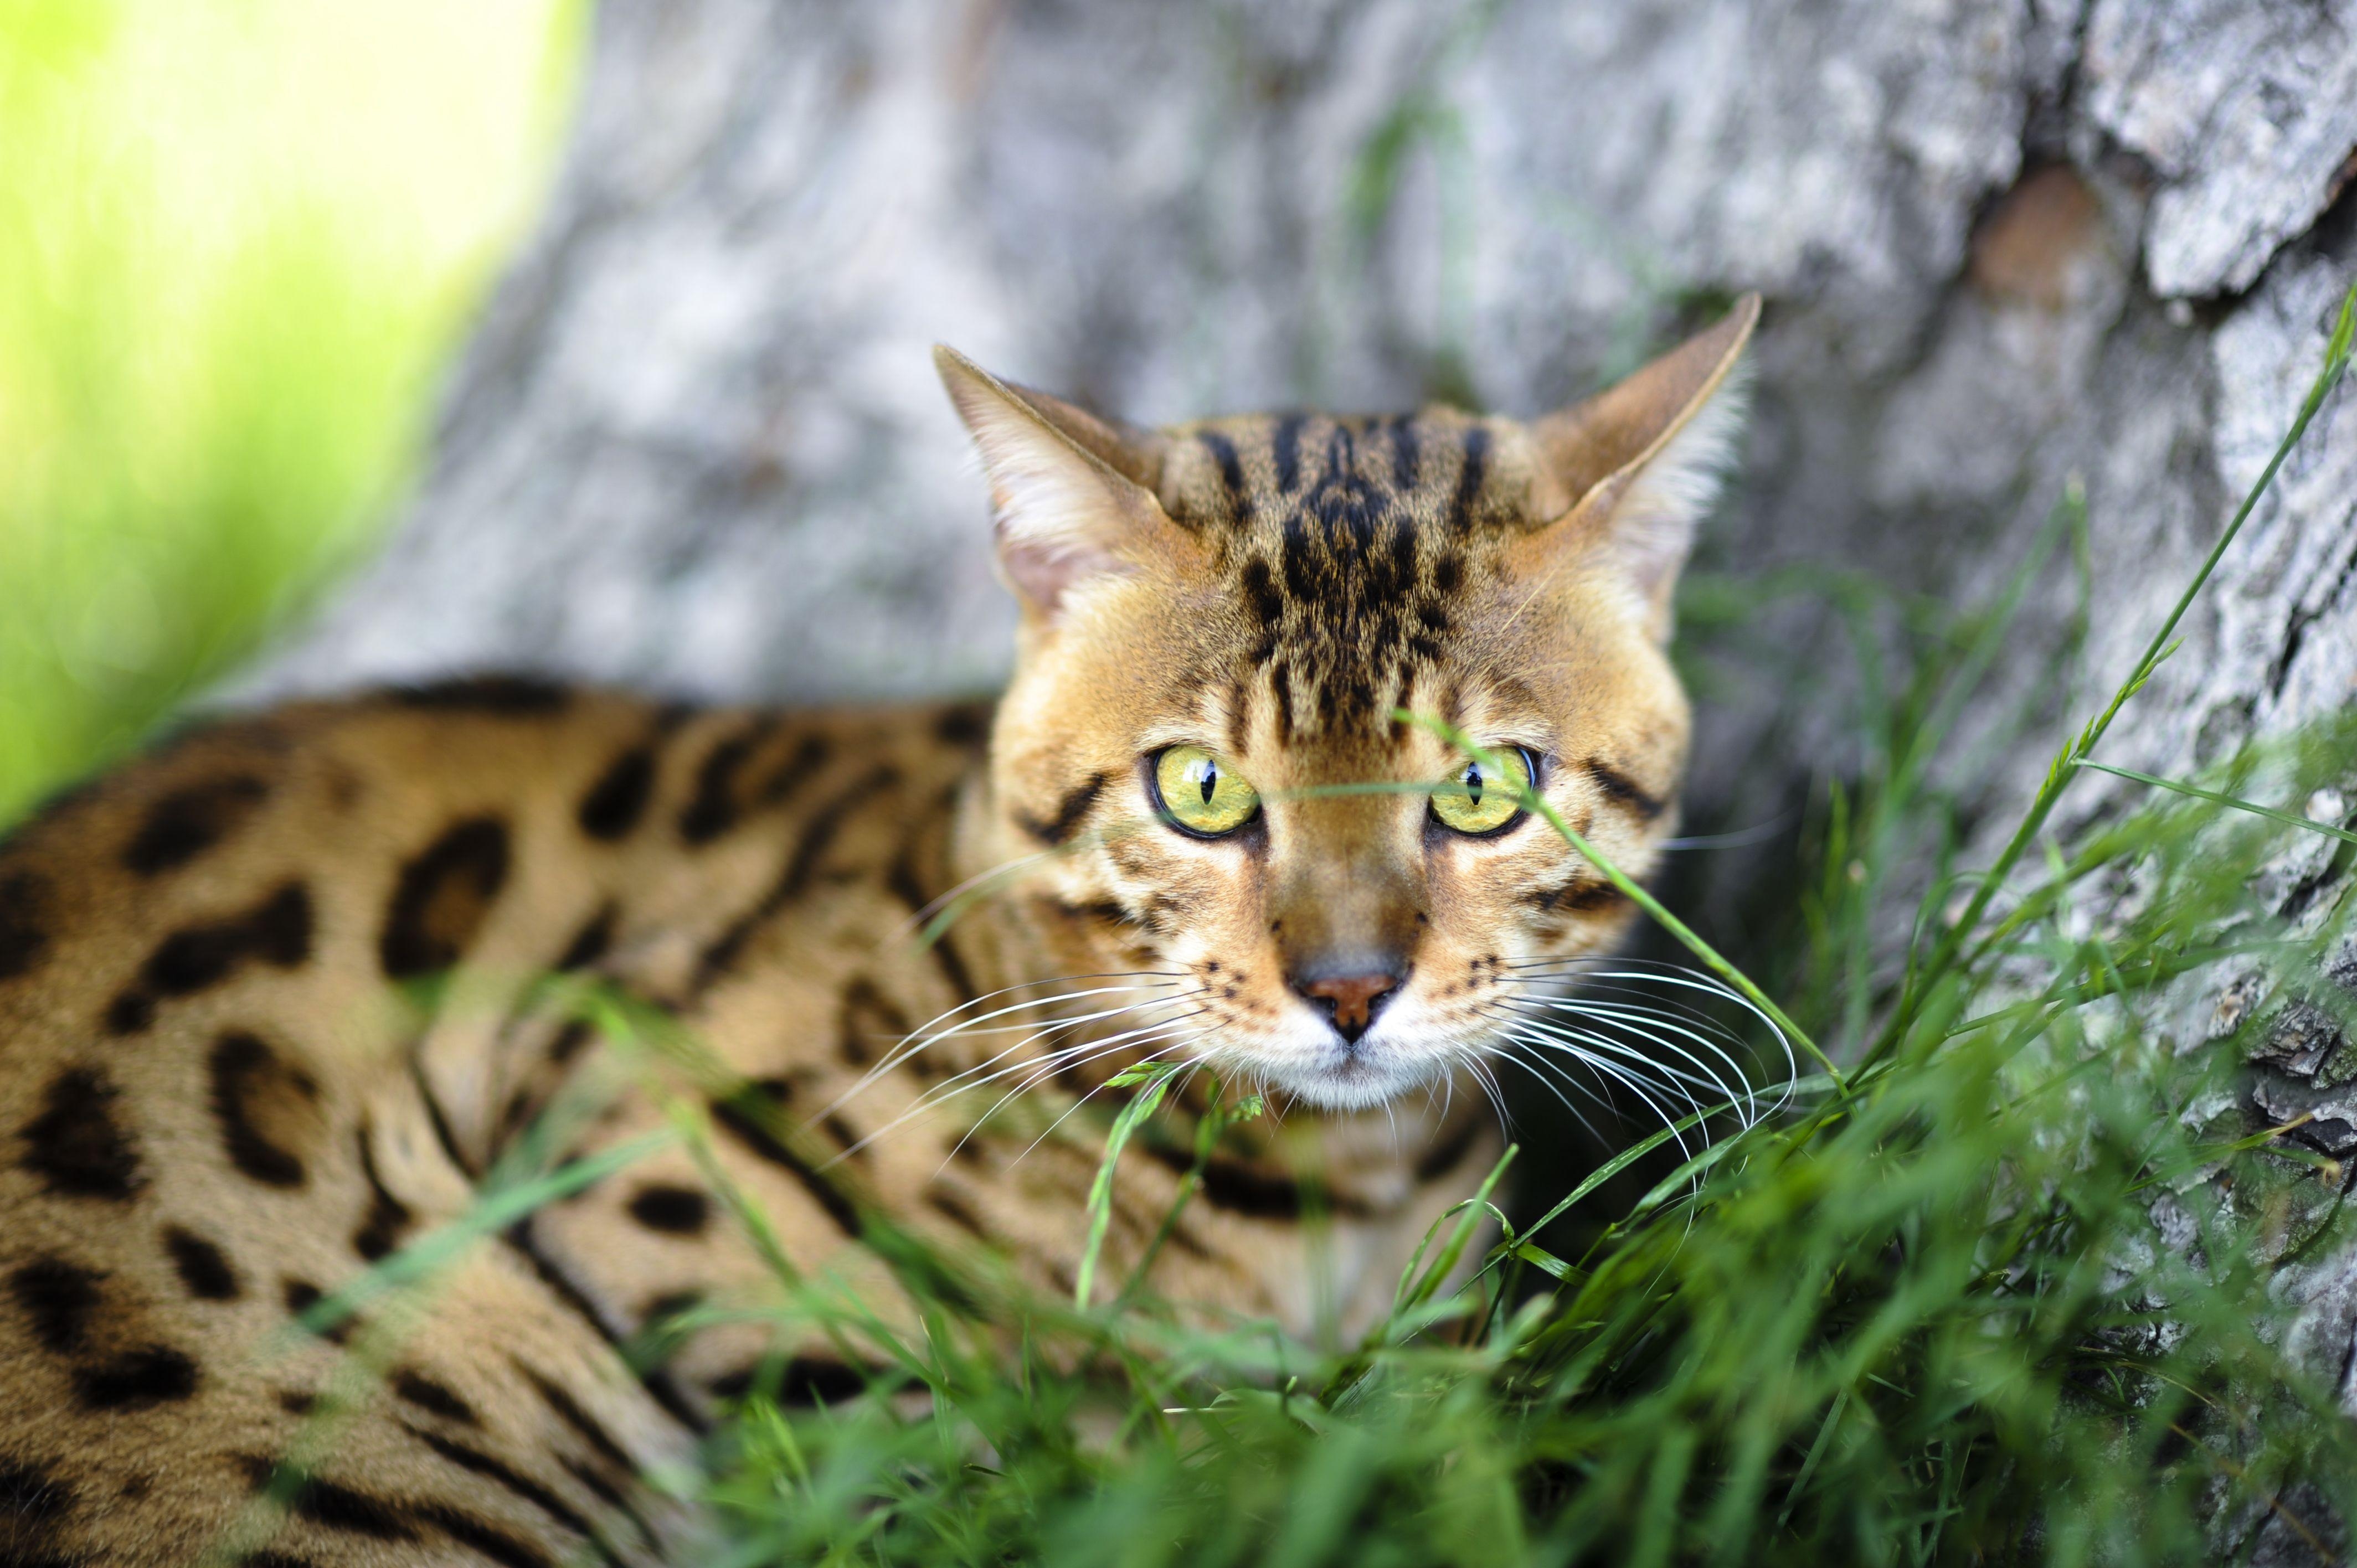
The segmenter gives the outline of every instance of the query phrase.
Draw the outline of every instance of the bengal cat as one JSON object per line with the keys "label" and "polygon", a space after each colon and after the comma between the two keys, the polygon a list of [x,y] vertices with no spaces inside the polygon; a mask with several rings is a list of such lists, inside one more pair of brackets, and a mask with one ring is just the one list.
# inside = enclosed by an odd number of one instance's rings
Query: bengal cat
{"label": "bengal cat", "polygon": [[[778,1347],[751,1324],[707,1326],[643,1370],[619,1347],[690,1303],[739,1300],[771,1276],[726,1190],[747,1196],[794,1270],[842,1282],[890,1319],[905,1299],[875,1243],[883,1221],[1070,1292],[1095,1146],[979,1118],[1011,1090],[1065,1104],[1137,1060],[1200,1061],[1279,1110],[1214,1155],[1149,1276],[1168,1299],[1343,1333],[1378,1313],[1413,1243],[1495,1160],[1499,1137],[1479,1094],[1448,1091],[1480,1070],[1507,1000],[1624,928],[1624,899],[1523,805],[1531,786],[1625,870],[1645,874],[1670,826],[1689,719],[1665,654],[1672,584],[1738,418],[1729,378],[1758,313],[1751,301],[1594,400],[1525,424],[1435,407],[1411,417],[1233,417],[1141,433],[938,356],[990,482],[1001,566],[1023,609],[1013,683],[992,705],[796,714],[700,710],[499,678],[296,705],[199,729],[51,807],[0,849],[0,1565],[655,1563],[692,1556],[699,1516],[645,1477],[690,1464],[714,1414],[760,1376],[807,1400],[860,1386],[834,1340]],[[1184,1136],[1150,1135],[1124,1156],[1103,1279],[1144,1254],[1192,1158]],[[564,1131],[533,1169],[608,1156],[604,1178],[526,1213],[479,1215],[528,1128]],[[636,1000],[716,1058],[721,1077],[659,1067],[586,1011],[594,994]],[[472,1212],[478,1228],[416,1296],[342,1294]],[[1483,745],[1501,778],[1397,712],[1433,714]],[[708,1116],[711,1166],[667,1129]]]}

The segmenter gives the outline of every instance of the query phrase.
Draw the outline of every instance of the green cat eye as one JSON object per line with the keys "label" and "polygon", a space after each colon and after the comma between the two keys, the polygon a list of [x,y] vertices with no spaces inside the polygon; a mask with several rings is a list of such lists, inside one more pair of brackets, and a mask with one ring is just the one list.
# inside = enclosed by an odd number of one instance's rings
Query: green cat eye
{"label": "green cat eye", "polygon": [[1519,747],[1501,747],[1493,754],[1504,766],[1503,775],[1481,762],[1468,760],[1429,797],[1432,816],[1443,825],[1463,834],[1486,834],[1501,831],[1523,813],[1522,794],[1534,784],[1535,771],[1530,753]]}
{"label": "green cat eye", "polygon": [[1261,801],[1257,791],[1209,750],[1190,744],[1166,747],[1153,758],[1152,776],[1161,814],[1187,832],[1201,836],[1221,836],[1242,827],[1257,814]]}

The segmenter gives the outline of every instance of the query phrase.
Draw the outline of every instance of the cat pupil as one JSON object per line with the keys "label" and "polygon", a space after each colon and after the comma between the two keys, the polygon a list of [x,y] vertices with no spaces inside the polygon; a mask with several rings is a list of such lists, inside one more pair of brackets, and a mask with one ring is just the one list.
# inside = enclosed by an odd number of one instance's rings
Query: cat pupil
{"label": "cat pupil", "polygon": [[1206,763],[1202,769],[1200,786],[1202,802],[1207,806],[1212,801],[1218,778],[1215,765]]}
{"label": "cat pupil", "polygon": [[1478,806],[1481,798],[1483,788],[1483,779],[1479,764],[1468,766],[1465,776],[1470,803]]}

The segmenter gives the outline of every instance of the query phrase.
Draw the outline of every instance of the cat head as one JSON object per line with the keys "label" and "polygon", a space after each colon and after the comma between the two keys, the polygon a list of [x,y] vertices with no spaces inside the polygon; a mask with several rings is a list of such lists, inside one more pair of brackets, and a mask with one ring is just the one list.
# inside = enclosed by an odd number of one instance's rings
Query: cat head
{"label": "cat head", "polygon": [[[1674,583],[1741,417],[1735,367],[1759,312],[1749,297],[1722,321],[1592,400],[1526,424],[1437,407],[1400,417],[1254,416],[1138,431],[994,377],[945,349],[936,359],[989,478],[1001,571],[1023,605],[1017,671],[996,720],[990,783],[1001,859],[1025,865],[1011,891],[1067,972],[1159,985],[1140,1054],[1196,1060],[1329,1108],[1363,1107],[1441,1079],[1491,1047],[1511,997],[1556,961],[1610,943],[1628,921],[1629,901],[1520,797],[1527,785],[1620,869],[1643,877],[1672,827],[1688,732],[1688,704],[1665,655]],[[1443,736],[1453,730],[1491,756],[1483,765]]]}

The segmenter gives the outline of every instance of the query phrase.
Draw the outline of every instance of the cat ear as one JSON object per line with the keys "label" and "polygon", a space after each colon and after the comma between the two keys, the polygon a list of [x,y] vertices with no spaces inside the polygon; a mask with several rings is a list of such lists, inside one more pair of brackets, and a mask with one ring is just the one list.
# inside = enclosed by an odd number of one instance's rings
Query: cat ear
{"label": "cat ear", "polygon": [[1695,524],[1716,497],[1721,475],[1731,460],[1744,410],[1746,384],[1737,364],[1760,317],[1760,298],[1747,294],[1724,318],[1594,398],[1538,419],[1527,427],[1544,460],[1540,493],[1563,510],[1544,534],[1587,550],[1601,544],[1647,607],[1656,637],[1667,639],[1670,593],[1688,551]]}
{"label": "cat ear", "polygon": [[1170,526],[1153,493],[1162,458],[1157,438],[1089,414],[1060,399],[1000,381],[947,346],[936,346],[934,361],[952,399],[975,442],[991,487],[998,554],[1003,573],[1029,612],[1050,621],[1072,590],[1093,576],[1135,572]]}

